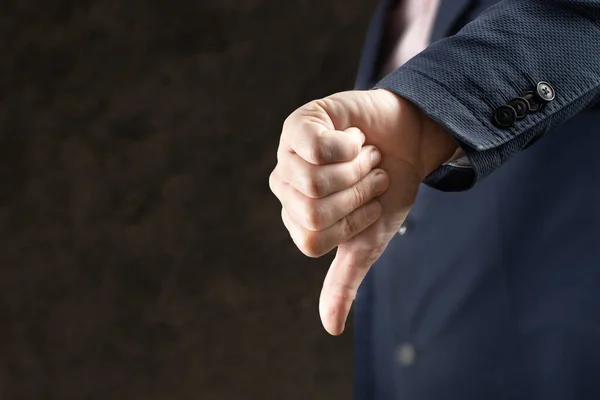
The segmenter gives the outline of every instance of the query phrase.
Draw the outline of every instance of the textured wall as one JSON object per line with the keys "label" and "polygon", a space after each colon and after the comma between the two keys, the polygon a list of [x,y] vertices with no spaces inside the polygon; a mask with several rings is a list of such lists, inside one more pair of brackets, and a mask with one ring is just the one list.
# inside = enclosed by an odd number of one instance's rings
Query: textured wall
{"label": "textured wall", "polygon": [[279,206],[268,190],[267,177],[274,164],[281,121],[298,105],[319,96],[350,88],[373,0],[180,0],[174,1],[109,0],[1,0],[0,9],[0,399],[346,399],[352,397],[351,331],[337,339],[328,337],[320,327],[317,310],[318,293],[328,260],[306,260],[293,246],[279,221]]}

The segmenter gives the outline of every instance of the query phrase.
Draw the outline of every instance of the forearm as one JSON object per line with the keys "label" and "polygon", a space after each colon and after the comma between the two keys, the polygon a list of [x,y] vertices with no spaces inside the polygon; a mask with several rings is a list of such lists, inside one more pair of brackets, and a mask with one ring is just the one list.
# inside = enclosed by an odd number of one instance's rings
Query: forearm
{"label": "forearm", "polygon": [[[416,104],[423,112],[442,125],[459,143],[473,165],[470,181],[463,181],[444,190],[464,190],[497,168],[511,156],[550,130],[596,102],[600,95],[600,1],[518,0],[504,0],[481,15],[457,34],[434,44],[393,73],[378,83],[376,87],[392,91]],[[533,112],[509,126],[501,127],[494,123],[494,114],[499,107],[535,88],[539,81],[548,81],[556,90],[556,98],[537,112]],[[436,170],[428,182],[436,187],[440,171]]]}

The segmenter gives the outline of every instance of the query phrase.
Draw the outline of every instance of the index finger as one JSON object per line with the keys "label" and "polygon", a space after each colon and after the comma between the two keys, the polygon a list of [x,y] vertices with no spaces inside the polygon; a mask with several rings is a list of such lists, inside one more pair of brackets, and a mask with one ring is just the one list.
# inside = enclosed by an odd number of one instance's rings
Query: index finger
{"label": "index finger", "polygon": [[282,135],[282,141],[286,150],[297,154],[306,161],[314,165],[320,165],[350,161],[357,157],[361,148],[365,141],[365,135],[357,127],[351,127],[344,130],[336,130],[325,121],[319,121],[312,117],[300,113],[293,115],[284,123]]}

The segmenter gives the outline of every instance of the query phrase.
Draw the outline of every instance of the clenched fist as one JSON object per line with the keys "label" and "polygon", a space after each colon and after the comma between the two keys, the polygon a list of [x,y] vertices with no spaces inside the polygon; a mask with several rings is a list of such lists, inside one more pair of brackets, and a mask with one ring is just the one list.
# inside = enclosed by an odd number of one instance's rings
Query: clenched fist
{"label": "clenched fist", "polygon": [[337,246],[337,253],[324,281],[319,308],[324,327],[330,334],[337,335],[343,332],[345,322],[359,286],[372,264],[378,259],[405,219],[414,201],[420,183],[424,177],[452,156],[458,146],[452,137],[441,127],[408,101],[388,91],[380,89],[369,91],[353,91],[340,93],[308,103],[291,114],[285,121],[278,151],[278,163],[270,177],[270,187],[282,204],[282,220],[298,248],[306,255],[312,257],[322,256]]}

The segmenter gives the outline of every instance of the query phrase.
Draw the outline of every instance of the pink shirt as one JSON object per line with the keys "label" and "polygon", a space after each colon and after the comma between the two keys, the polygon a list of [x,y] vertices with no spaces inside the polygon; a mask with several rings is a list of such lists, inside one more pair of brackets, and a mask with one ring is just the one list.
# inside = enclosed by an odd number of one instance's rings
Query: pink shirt
{"label": "pink shirt", "polygon": [[[397,6],[392,12],[388,33],[391,37],[388,38],[392,44],[391,49],[386,62],[383,67],[382,76],[388,75],[407,61],[425,49],[429,44],[432,31],[439,5],[439,0],[399,0]],[[460,148],[458,148],[454,155],[447,162],[454,166],[470,167],[470,163]]]}
{"label": "pink shirt", "polygon": [[439,5],[439,0],[400,0],[397,5],[391,16],[391,24],[389,31],[393,45],[391,52],[382,72],[386,75],[390,73],[414,56],[424,50],[428,45]]}

